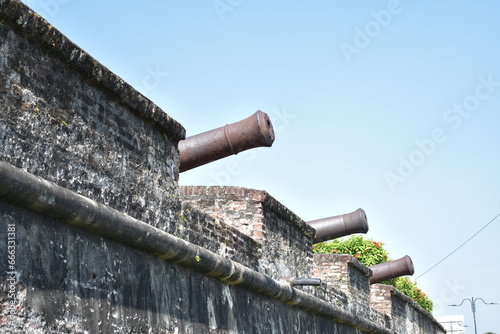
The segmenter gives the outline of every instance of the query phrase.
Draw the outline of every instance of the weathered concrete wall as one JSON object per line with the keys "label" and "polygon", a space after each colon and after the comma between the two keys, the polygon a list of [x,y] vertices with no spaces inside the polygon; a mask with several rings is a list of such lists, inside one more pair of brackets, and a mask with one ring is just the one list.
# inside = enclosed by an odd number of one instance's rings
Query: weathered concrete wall
{"label": "weathered concrete wall", "polygon": [[380,284],[373,284],[371,287],[371,304],[374,309],[386,315],[389,320],[388,327],[394,330],[398,333],[405,334],[439,334],[447,332],[444,329],[431,314],[426,311],[410,298],[391,286]]}
{"label": "weathered concrete wall", "polygon": [[[5,26],[0,31],[0,103],[0,159],[159,228],[251,267],[258,268],[260,245],[242,233],[184,204],[177,198],[178,156],[175,143],[184,137],[184,129],[153,104],[115,76],[18,1],[0,1],[0,8]],[[2,333],[139,333],[154,332],[177,333],[260,333],[297,332],[314,333],[335,332],[356,333],[360,331],[257,293],[233,286],[126,246],[64,224],[1,201],[0,210],[1,321]],[[15,244],[13,268],[8,253],[10,241]]]}
{"label": "weathered concrete wall", "polygon": [[265,251],[261,252],[258,270],[273,277],[310,277],[312,270],[312,238],[315,231],[301,219],[271,196],[265,191],[235,187],[219,187],[185,186],[180,188],[180,196],[184,202],[192,203],[215,218],[223,219],[228,224],[241,231],[260,244]]}
{"label": "weathered concrete wall", "polygon": [[314,254],[314,276],[322,278],[326,282],[346,293],[348,300],[348,309],[353,312],[402,334],[413,334],[444,333],[443,329],[431,315],[408,297],[400,292],[392,286],[377,284],[370,285],[371,270],[352,256],[344,254]]}
{"label": "weathered concrete wall", "polygon": [[[13,209],[23,213],[25,209],[38,214],[45,219],[50,217],[75,228],[119,242],[123,248],[131,247],[164,260],[172,261],[197,272],[204,273],[207,277],[220,279],[223,285],[244,288],[249,293],[272,298],[283,306],[290,305],[302,310],[302,316],[320,314],[325,319],[330,319],[336,328],[340,323],[349,328],[371,333],[389,333],[386,329],[346,311],[339,307],[293,288],[286,282],[276,280],[212,252],[183,240],[115,210],[3,162],[0,162],[0,200],[17,206]],[[0,210],[5,216],[8,234],[5,242],[8,250],[7,262],[9,269],[6,279],[6,300],[2,300],[2,311],[6,311],[6,323],[15,325],[21,311],[25,308],[23,293],[26,286],[32,285],[33,280],[18,281],[24,271],[29,272],[16,257],[17,229],[15,219],[11,219],[8,207],[4,210]],[[52,278],[42,275],[42,284],[47,284]],[[26,244],[40,245],[40,241],[31,239]],[[258,333],[264,324],[258,323],[253,331]],[[194,298],[199,295],[195,290],[187,292]],[[26,222],[32,226],[35,222],[30,216]],[[118,323],[122,324],[128,319],[119,318]],[[196,312],[190,320],[194,321],[198,315]],[[83,239],[85,245],[93,240]],[[27,261],[37,263],[32,257]],[[314,329],[323,327],[319,324]],[[94,272],[92,278],[98,277]],[[253,307],[250,312],[259,308]],[[285,311],[284,318],[289,316]],[[41,307],[49,307],[46,303]],[[149,322],[145,317],[142,321]]]}
{"label": "weathered concrete wall", "polygon": [[259,262],[262,252],[262,246],[251,238],[226,223],[224,219],[217,219],[201,211],[195,206],[186,202],[182,202],[182,211],[180,214],[180,221],[173,235],[218,254],[224,256],[255,270],[259,270]]}
{"label": "weathered concrete wall", "polygon": [[178,156],[176,152],[176,141],[186,136],[183,127],[54,29],[40,17],[29,11],[18,1],[0,1],[5,23],[0,32],[0,103],[1,107],[0,124],[0,160],[5,161],[114,208],[165,230],[174,230],[180,206],[177,196]]}
{"label": "weathered concrete wall", "polygon": [[[6,315],[7,305],[3,306],[2,332],[7,333],[224,333],[362,333],[357,330],[273,299],[222,282],[169,262],[108,240],[4,203],[0,203],[0,251],[0,264],[3,269],[7,267],[5,250],[7,238],[5,224],[15,226],[17,248],[16,255],[16,286],[18,299],[14,314]],[[4,274],[2,291],[8,291]],[[4,294],[1,298],[5,302]]]}
{"label": "weathered concrete wall", "polygon": [[[334,286],[294,288],[278,279],[284,276],[312,277],[311,239],[315,231],[265,191],[231,187],[186,187],[179,191],[177,183],[179,159],[177,144],[186,134],[182,126],[79,48],[19,1],[0,0],[0,15],[4,25],[0,32],[0,220],[0,332],[9,333],[389,333],[401,326],[412,328],[412,321],[421,315],[409,306],[402,312],[397,301],[391,304],[392,330],[387,330],[379,313],[368,308],[366,282],[352,278],[344,292]],[[16,170],[3,162],[26,170],[7,182],[7,170]],[[23,193],[17,186],[17,176],[27,179]],[[71,197],[70,210],[60,205]],[[358,271],[363,274],[367,269],[359,265]]]}

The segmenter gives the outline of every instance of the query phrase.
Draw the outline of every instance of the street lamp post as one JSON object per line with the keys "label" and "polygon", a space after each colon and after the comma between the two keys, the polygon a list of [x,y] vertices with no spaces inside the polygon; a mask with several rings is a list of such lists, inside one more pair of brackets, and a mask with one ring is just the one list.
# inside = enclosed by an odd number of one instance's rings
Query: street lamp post
{"label": "street lamp post", "polygon": [[457,305],[458,304],[453,304],[448,306],[460,306],[464,303],[463,302],[467,300],[468,301],[471,303],[471,307],[473,315],[474,323],[475,334],[477,334],[476,317],[475,315],[476,311],[476,306],[475,304],[477,300],[481,300],[485,305],[499,305],[496,303],[487,303],[481,298],[476,298],[472,297],[471,299],[467,298],[463,299],[461,303]]}

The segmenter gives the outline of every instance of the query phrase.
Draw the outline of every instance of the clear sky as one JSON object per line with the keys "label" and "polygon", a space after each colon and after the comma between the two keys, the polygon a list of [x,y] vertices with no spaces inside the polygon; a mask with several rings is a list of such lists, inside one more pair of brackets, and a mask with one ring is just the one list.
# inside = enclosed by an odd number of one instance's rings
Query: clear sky
{"label": "clear sky", "polygon": [[[25,2],[86,51],[148,97],[186,128],[188,136],[238,121],[260,110],[270,114],[276,131],[276,140],[272,148],[258,149],[180,174],[180,185],[235,185],[265,190],[306,221],[351,212],[360,207],[366,211],[370,227],[368,237],[385,243],[393,259],[409,254],[414,261],[418,285],[434,300],[436,315],[465,314],[467,333],[472,333],[473,325],[470,304],[455,308],[446,306],[473,297],[500,303],[500,216],[459,250],[431,271],[425,272],[463,243],[500,213],[500,1],[328,1],[200,0],[128,1],[26,0]],[[477,302],[478,332],[500,332],[500,306],[487,306]]]}

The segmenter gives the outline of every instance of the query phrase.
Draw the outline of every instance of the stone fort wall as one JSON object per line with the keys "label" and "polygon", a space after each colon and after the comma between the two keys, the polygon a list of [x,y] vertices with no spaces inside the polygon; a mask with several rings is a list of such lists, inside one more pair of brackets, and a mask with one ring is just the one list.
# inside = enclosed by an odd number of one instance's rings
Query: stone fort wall
{"label": "stone fort wall", "polygon": [[[20,1],[0,0],[0,15],[4,24],[0,31],[0,333],[400,333],[445,333],[432,317],[396,290],[382,285],[369,286],[370,270],[351,257],[340,255],[317,256],[312,254],[311,245],[314,230],[265,191],[233,187],[178,187],[179,155],[177,143],[185,137],[184,127],[73,43]],[[319,277],[324,281],[321,287],[294,287],[284,277]]]}

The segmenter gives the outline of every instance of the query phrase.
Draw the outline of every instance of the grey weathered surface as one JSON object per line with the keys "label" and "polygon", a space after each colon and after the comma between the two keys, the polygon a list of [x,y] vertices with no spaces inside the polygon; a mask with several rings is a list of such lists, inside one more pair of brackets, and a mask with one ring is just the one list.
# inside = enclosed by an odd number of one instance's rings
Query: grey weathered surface
{"label": "grey weathered surface", "polygon": [[181,204],[176,197],[176,180],[178,176],[178,158],[175,141],[184,137],[184,130],[179,124],[50,26],[40,17],[25,9],[21,3],[16,1],[0,1],[2,16],[6,15],[4,28],[0,30],[0,159],[110,206],[165,230],[173,230]]}
{"label": "grey weathered surface", "polygon": [[[122,213],[12,166],[4,162],[0,162],[0,200],[16,205],[21,209],[26,209],[75,227],[123,244],[165,260],[171,261],[211,277],[216,278],[227,284],[244,288],[253,293],[257,293],[317,314],[322,315],[332,320],[369,332],[388,333],[384,328],[376,325],[345,310],[293,288],[286,280],[277,280],[195,245],[185,241]],[[9,267],[12,272],[7,274],[8,290],[8,297],[15,301],[14,297],[15,287],[13,288],[15,259],[9,255]],[[9,245],[15,238],[15,224],[11,223],[7,225]],[[13,316],[15,312],[9,307],[9,315]],[[10,254],[15,247],[8,246]]]}
{"label": "grey weathered surface", "polygon": [[[111,241],[0,202],[0,220],[2,224],[0,231],[0,266],[6,267],[5,245],[6,239],[4,224],[15,224],[17,239],[17,286],[19,299],[16,314],[2,317],[5,332],[10,333],[240,333],[333,333],[359,334],[360,331],[279,301],[226,284],[218,280]],[[5,277],[2,273],[2,290],[6,291]]]}
{"label": "grey weathered surface", "polygon": [[370,318],[371,311],[369,303],[370,299],[370,288],[369,279],[372,271],[360,263],[357,259],[350,255],[342,254],[314,254],[314,275],[322,279],[327,283],[347,294],[348,298],[348,308],[349,310],[366,318]]}
{"label": "grey weathered surface", "polygon": [[217,254],[227,257],[252,269],[258,271],[260,258],[262,253],[262,246],[251,238],[241,232],[237,229],[226,223],[224,219],[217,219],[201,211],[196,207],[187,202],[183,202],[180,217],[180,221],[175,232],[173,234],[178,237],[209,250]]}
{"label": "grey weathered surface", "polygon": [[438,334],[445,333],[444,329],[431,315],[410,298],[399,291],[392,286],[381,284],[373,284],[371,292],[371,306],[375,309],[386,315],[389,320],[389,328],[397,331],[402,334]]}
{"label": "grey weathered surface", "polygon": [[[176,145],[186,134],[181,125],[70,41],[18,0],[0,0],[0,17],[5,25],[0,31],[0,161],[16,166],[90,199],[74,210],[97,218],[97,211],[85,211],[83,206],[105,210],[113,208],[120,212],[101,215],[100,224],[81,230],[68,214],[63,224],[60,212],[32,211],[37,205],[9,204],[9,192],[3,194],[4,201],[0,201],[0,331],[7,333],[333,333],[358,334],[372,332],[386,333],[395,329],[400,332],[414,325],[413,320],[432,318],[401,298],[391,303],[391,330],[386,330],[367,308],[358,309],[351,306],[365,302],[367,292],[362,282],[351,282],[359,295],[341,292],[329,286],[321,288],[304,287],[294,290],[278,281],[281,276],[312,277],[311,241],[314,231],[297,216],[264,191],[231,187],[212,188],[215,194],[205,193],[207,212],[201,211],[199,199],[191,198],[195,203],[181,202],[178,192],[179,155]],[[228,283],[213,277],[209,264],[198,264],[203,259],[192,255],[193,250],[223,264],[225,269],[238,266]],[[49,208],[56,198],[44,190],[36,196]],[[167,257],[169,241],[185,252],[175,258]],[[9,262],[10,243],[15,242],[14,265]],[[102,218],[124,216],[126,221]],[[245,279],[239,279],[238,272],[245,272]],[[213,215],[216,210],[224,211],[221,216]],[[59,189],[59,194],[76,197]],[[166,239],[150,237],[151,232]],[[164,259],[178,260],[182,265]],[[140,229],[130,229],[135,223]],[[436,327],[430,324],[429,333]]]}
{"label": "grey weathered surface", "polygon": [[264,251],[260,252],[259,266],[258,270],[273,277],[310,277],[312,270],[312,237],[315,231],[301,219],[271,196],[265,191],[236,187],[219,187],[185,186],[180,188],[180,196],[184,202],[191,203],[215,218],[222,219],[228,224],[240,230],[259,244]]}

